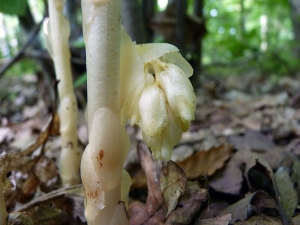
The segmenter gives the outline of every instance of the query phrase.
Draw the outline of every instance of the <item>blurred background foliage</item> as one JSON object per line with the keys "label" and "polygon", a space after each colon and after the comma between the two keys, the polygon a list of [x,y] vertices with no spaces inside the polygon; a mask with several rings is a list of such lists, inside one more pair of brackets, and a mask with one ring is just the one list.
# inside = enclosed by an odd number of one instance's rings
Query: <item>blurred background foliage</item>
{"label": "blurred background foliage", "polygon": [[263,75],[293,75],[297,70],[297,64],[299,64],[299,60],[293,53],[293,48],[296,43],[293,41],[294,37],[291,15],[290,4],[285,0],[266,1],[260,0],[226,0],[220,1],[212,0],[208,0],[204,9],[208,33],[203,41],[204,45],[203,56],[203,65],[230,66],[236,67],[236,71],[232,68],[234,73],[239,73],[251,70],[255,70]]}
{"label": "blurred background foliage", "polygon": [[[155,42],[169,42],[176,45],[195,69],[195,75],[193,79],[194,85],[198,85],[201,76],[220,76],[254,74],[261,76],[276,78],[284,76],[296,76],[299,70],[300,46],[299,40],[300,32],[300,0],[275,0],[271,1],[255,0],[123,0],[122,10],[123,18],[122,24],[134,41],[138,43]],[[0,75],[21,75],[25,73],[39,74],[45,79],[49,81],[54,78],[53,73],[53,66],[50,58],[44,47],[43,32],[41,22],[47,15],[47,1],[39,0],[0,0]],[[74,76],[74,83],[77,89],[86,84],[85,61],[85,56],[81,25],[80,0],[67,0],[65,12],[70,21],[72,30],[70,40],[70,46],[72,54],[72,64]],[[34,35],[35,29],[39,31]]]}

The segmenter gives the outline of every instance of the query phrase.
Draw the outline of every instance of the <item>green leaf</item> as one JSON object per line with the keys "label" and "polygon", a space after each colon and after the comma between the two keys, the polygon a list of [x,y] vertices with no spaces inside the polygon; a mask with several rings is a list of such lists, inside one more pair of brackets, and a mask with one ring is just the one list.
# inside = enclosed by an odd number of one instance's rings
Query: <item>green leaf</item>
{"label": "green leaf", "polygon": [[86,84],[87,80],[87,75],[88,74],[84,73],[78,77],[74,82],[74,87],[75,89],[79,87],[84,84]]}
{"label": "green leaf", "polygon": [[77,38],[74,42],[73,40],[72,46],[76,48],[84,48],[85,46],[84,39],[82,35],[81,37]]}
{"label": "green leaf", "polygon": [[19,15],[20,16],[25,15],[26,12],[27,0],[0,0],[0,12],[7,14],[15,15]]}
{"label": "green leaf", "polygon": [[279,205],[279,212],[283,218],[286,217],[287,221],[288,220],[289,222],[293,215],[298,202],[298,198],[296,190],[294,188],[294,184],[293,184],[289,175],[288,169],[284,167],[279,167],[275,174],[274,173],[275,188],[275,192],[277,196],[277,200]]}

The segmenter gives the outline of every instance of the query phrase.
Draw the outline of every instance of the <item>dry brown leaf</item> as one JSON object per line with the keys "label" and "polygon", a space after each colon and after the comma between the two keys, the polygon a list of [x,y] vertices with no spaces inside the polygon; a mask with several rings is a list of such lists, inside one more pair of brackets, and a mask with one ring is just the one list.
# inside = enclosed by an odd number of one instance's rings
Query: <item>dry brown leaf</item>
{"label": "dry brown leaf", "polygon": [[[17,185],[17,197],[18,201],[22,202],[26,202],[32,198],[37,189],[40,184],[45,184],[52,178],[57,175],[57,168],[54,159],[45,158],[43,149],[48,139],[49,135],[56,135],[57,130],[59,126],[57,118],[57,114],[53,114],[53,116],[49,119],[47,124],[34,143],[32,144],[24,150],[16,153],[12,155],[12,162],[10,167],[10,171],[13,170],[18,171],[15,177],[15,181]],[[36,151],[41,149],[43,151]]]}
{"label": "dry brown leaf", "polygon": [[[264,159],[261,158],[256,160],[256,164],[247,170],[250,172],[250,169],[255,168],[256,170],[255,175],[258,172],[264,176],[264,182],[271,183],[273,184],[274,191],[275,193],[278,211],[282,221],[284,225],[290,224],[290,222],[296,208],[298,202],[298,198],[296,190],[294,188],[294,184],[293,184],[289,175],[289,169],[283,166],[278,168],[274,175],[271,168],[268,164]],[[267,204],[263,203],[264,207]],[[258,180],[254,178],[253,181]]]}
{"label": "dry brown leaf", "polygon": [[252,197],[251,201],[251,205],[255,208],[255,212],[258,214],[262,214],[267,210],[271,210],[276,211],[277,209],[276,201],[264,192],[260,191],[259,191]]}
{"label": "dry brown leaf", "polygon": [[84,203],[83,190],[82,185],[74,185],[58,189],[34,199],[26,204],[25,204],[20,207],[15,211],[9,214],[8,224],[40,225],[59,224],[69,224],[84,225],[86,224],[86,220],[84,216]]}
{"label": "dry brown leaf", "polygon": [[[229,162],[220,170],[211,177],[210,182],[210,186],[216,191],[235,195],[239,194],[241,189],[243,178],[243,174],[245,175],[249,185],[250,185],[248,178],[248,170],[255,166],[258,160],[262,164],[264,169],[268,171],[272,172],[272,170],[269,166],[267,162],[259,155],[250,151],[239,151],[234,153],[231,158]],[[269,178],[273,176],[268,175]],[[243,166],[244,168],[243,172],[242,170]]]}
{"label": "dry brown leaf", "polygon": [[46,106],[45,102],[41,99],[39,99],[37,103],[35,105],[31,106],[26,105],[24,106],[22,114],[23,114],[23,118],[27,118],[25,119],[36,117],[40,115],[45,111],[46,107]]}
{"label": "dry brown leaf", "polygon": [[192,220],[194,215],[198,212],[203,205],[204,202],[205,204],[208,200],[208,190],[203,188],[201,188],[200,184],[197,182],[189,182],[188,181],[186,190],[182,197],[179,199],[178,206],[175,210],[171,212],[170,216],[166,220],[165,224],[170,225],[177,224],[186,225],[190,224]]}
{"label": "dry brown leaf", "polygon": [[43,131],[41,131],[34,143],[33,143],[25,149],[14,154],[12,159],[14,163],[12,164],[11,165],[11,169],[14,170],[20,170],[25,173],[31,170],[35,165],[35,159],[30,156],[41,146],[45,145],[46,141],[47,141],[49,136],[52,135],[54,136],[58,134],[57,131],[59,128],[59,123],[58,116],[55,112],[52,117],[49,119],[47,124]]}
{"label": "dry brown leaf", "polygon": [[10,167],[12,158],[12,154],[7,154],[5,151],[1,153],[0,158],[0,182],[2,183],[3,191],[6,191],[10,189],[14,186],[12,182],[7,178],[7,175],[10,170]]}
{"label": "dry brown leaf", "polygon": [[[260,207],[268,207],[262,203],[266,202],[269,203],[272,199],[264,193],[262,192],[255,192],[253,193],[248,195],[244,198],[220,212],[220,214],[229,212],[232,216],[231,223],[235,223],[237,221],[243,221],[249,217],[253,214],[260,211]],[[276,207],[275,203],[271,206]]]}
{"label": "dry brown leaf", "polygon": [[250,218],[244,221],[240,221],[235,223],[235,225],[268,225],[282,225],[282,223],[280,219],[275,217],[272,217],[264,215],[259,215],[251,217]]}
{"label": "dry brown leaf", "polygon": [[35,174],[42,183],[46,183],[57,175],[57,169],[56,165],[54,161],[44,156],[42,156],[36,164],[34,170],[34,172]]}
{"label": "dry brown leaf", "polygon": [[267,94],[260,97],[256,99],[253,99],[253,107],[254,109],[258,109],[264,107],[275,107],[281,105],[286,105],[289,97],[288,98],[288,93],[285,91],[275,95],[271,95]]}
{"label": "dry brown leaf", "polygon": [[209,200],[208,207],[202,212],[201,213],[199,218],[200,220],[209,219],[214,217],[219,214],[219,212],[223,210],[229,206],[229,203],[222,199],[218,198],[214,198],[214,196],[212,195]]}
{"label": "dry brown leaf", "polygon": [[300,224],[300,215],[293,217],[291,223],[291,225],[296,225]]}
{"label": "dry brown leaf", "polygon": [[[148,196],[147,200],[146,205],[141,205],[138,203],[132,206],[131,215],[131,224],[155,224],[164,223],[165,219],[176,206],[178,199],[182,194],[185,190],[186,184],[186,179],[184,171],[173,162],[171,161],[167,162],[167,163],[159,161],[153,161],[151,154],[149,150],[144,144],[140,144],[139,151],[138,151],[142,166],[145,171],[147,178],[148,192]],[[139,205],[139,208],[135,207]]]}
{"label": "dry brown leaf", "polygon": [[147,199],[146,204],[138,203],[140,202],[134,202],[129,206],[130,212],[130,224],[133,225],[147,224],[150,225],[155,224],[160,225],[158,224],[163,224],[167,211],[161,191],[160,186],[160,172],[163,165],[158,161],[154,162],[152,158],[151,153],[148,148],[144,143],[139,143],[138,148],[138,153],[142,167],[145,172],[147,177],[148,195]]}
{"label": "dry brown leaf", "polygon": [[12,129],[8,127],[0,127],[0,144],[5,141],[9,141],[12,140],[14,135]]}
{"label": "dry brown leaf", "polygon": [[[76,184],[78,185],[74,185],[61,188],[50,192],[39,197],[34,199],[18,208],[15,212],[20,212],[29,210],[31,208],[35,207],[44,203],[49,203],[47,202],[56,201],[54,202],[60,201],[62,197],[67,196],[71,198],[79,198],[78,201],[81,202],[83,201],[83,191],[82,184]],[[83,212],[84,211],[80,212],[83,213]]]}
{"label": "dry brown leaf", "polygon": [[37,189],[37,188],[40,183],[37,177],[32,173],[30,173],[26,179],[20,180],[17,184],[18,193],[17,191],[18,198],[17,196],[18,200],[19,201],[23,203],[26,202],[31,198],[32,198]]}
{"label": "dry brown leaf", "polygon": [[228,225],[232,218],[232,215],[229,213],[225,213],[225,214],[218,216],[214,218],[201,220],[197,221],[194,225]]}
{"label": "dry brown leaf", "polygon": [[72,221],[72,216],[66,213],[59,209],[55,208],[54,208],[50,205],[48,206],[41,206],[33,208],[32,208],[25,213],[11,213],[9,216],[8,221],[8,225],[20,224],[29,225],[38,225],[36,224],[43,225],[53,224],[57,225],[70,224],[71,219]]}
{"label": "dry brown leaf", "polygon": [[293,153],[298,156],[300,156],[300,138],[296,138],[292,140],[287,147],[287,150],[292,152]]}
{"label": "dry brown leaf", "polygon": [[191,146],[187,144],[183,144],[183,145],[178,146],[174,148],[171,156],[171,160],[175,162],[177,162],[182,161],[191,156],[194,152],[194,148]]}
{"label": "dry brown leaf", "polygon": [[201,175],[206,174],[210,175],[214,174],[216,170],[220,169],[224,164],[226,160],[230,157],[230,154],[232,150],[232,147],[228,145],[224,144],[218,147],[214,147],[210,149],[207,151],[200,151],[181,162],[177,162],[177,163],[186,173],[187,178],[190,179],[195,179]]}
{"label": "dry brown leaf", "polygon": [[257,112],[253,112],[247,117],[243,119],[240,119],[236,118],[235,123],[236,121],[237,125],[241,125],[246,128],[251,130],[260,131],[262,126],[262,120],[263,116],[261,112],[259,111]]}
{"label": "dry brown leaf", "polygon": [[269,138],[261,133],[256,131],[247,131],[244,136],[233,136],[230,138],[230,142],[236,149],[241,150],[246,150],[265,151],[270,151],[274,149],[275,145],[273,141]]}
{"label": "dry brown leaf", "polygon": [[271,151],[268,151],[261,155],[268,163],[273,170],[277,169],[281,164],[284,159],[287,158],[288,155],[284,148],[277,146]]}
{"label": "dry brown leaf", "polygon": [[161,184],[161,188],[165,204],[166,204],[167,208],[167,212],[166,217],[168,217],[172,210],[174,210],[177,204],[178,200],[179,197],[185,192],[187,179],[184,171],[175,163],[171,161],[166,162],[168,163],[163,163],[161,181],[160,179]]}
{"label": "dry brown leaf", "polygon": [[51,119],[48,118],[52,117],[47,114],[47,115],[42,116],[33,118],[21,123],[21,124],[12,125],[11,127],[14,132],[14,139],[10,144],[11,147],[17,149],[23,149],[28,146],[37,139],[38,135],[41,131],[45,130],[45,125],[46,127],[48,126]]}

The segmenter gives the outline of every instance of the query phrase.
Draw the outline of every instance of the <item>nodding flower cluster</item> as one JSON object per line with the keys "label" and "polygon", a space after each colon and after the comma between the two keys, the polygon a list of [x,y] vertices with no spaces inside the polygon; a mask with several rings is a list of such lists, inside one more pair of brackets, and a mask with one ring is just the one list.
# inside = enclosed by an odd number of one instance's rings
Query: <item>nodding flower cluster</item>
{"label": "nodding flower cluster", "polygon": [[124,127],[129,120],[131,125],[138,125],[142,129],[145,142],[151,147],[155,159],[170,160],[172,148],[179,142],[182,132],[188,129],[190,122],[194,117],[195,103],[195,95],[191,84],[188,78],[192,75],[193,71],[191,67],[179,53],[177,47],[167,44],[152,44],[136,45],[120,27],[121,5],[121,0],[82,0],[83,30],[86,47],[87,70],[89,143],[83,154],[81,162],[81,176],[85,192],[85,216],[89,225],[100,224],[106,225],[119,224],[130,224],[126,211],[130,181],[130,177],[123,169],[123,165],[130,148],[130,139]]}
{"label": "nodding flower cluster", "polygon": [[[172,149],[180,140],[182,132],[187,130],[192,119],[194,119],[194,113],[196,105],[196,99],[194,91],[189,78],[193,74],[193,69],[181,55],[176,47],[172,45],[161,43],[136,45],[131,42],[133,51],[135,51],[135,58],[139,58],[138,62],[139,72],[135,75],[140,82],[129,95],[130,105],[125,100],[124,109],[126,116],[123,118],[129,119],[131,125],[137,125],[142,129],[144,141],[151,149],[155,159],[170,160]],[[122,38],[130,39],[125,33]],[[122,60],[122,44],[121,46],[121,62]],[[124,77],[129,76],[127,73]]]}

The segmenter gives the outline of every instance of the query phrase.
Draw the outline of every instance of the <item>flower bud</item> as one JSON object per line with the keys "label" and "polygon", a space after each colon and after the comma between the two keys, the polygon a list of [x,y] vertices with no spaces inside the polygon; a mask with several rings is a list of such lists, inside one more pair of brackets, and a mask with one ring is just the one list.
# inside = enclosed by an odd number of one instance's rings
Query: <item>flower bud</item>
{"label": "flower bud", "polygon": [[153,84],[146,87],[142,93],[141,97],[139,101],[139,107],[141,119],[139,124],[141,128],[144,132],[146,134],[149,136],[153,136],[159,134],[160,134],[161,130],[166,126],[167,116],[166,103],[166,99],[164,94],[162,90],[157,86]]}
{"label": "flower bud", "polygon": [[155,136],[150,136],[146,135],[143,131],[143,138],[146,144],[151,148],[152,152],[153,158],[157,160],[159,160],[157,159],[169,161],[171,157],[173,147],[180,141],[182,133],[182,127],[180,118],[174,115],[170,108],[167,105],[167,123],[166,127],[162,130],[161,134],[159,134]]}
{"label": "flower bud", "polygon": [[160,77],[160,84],[166,95],[167,101],[169,104],[172,111],[184,121],[191,121],[194,117],[194,112],[196,105],[196,99],[194,91],[192,86],[187,76],[183,74],[182,70],[174,64],[167,64],[165,71],[161,72]]}

